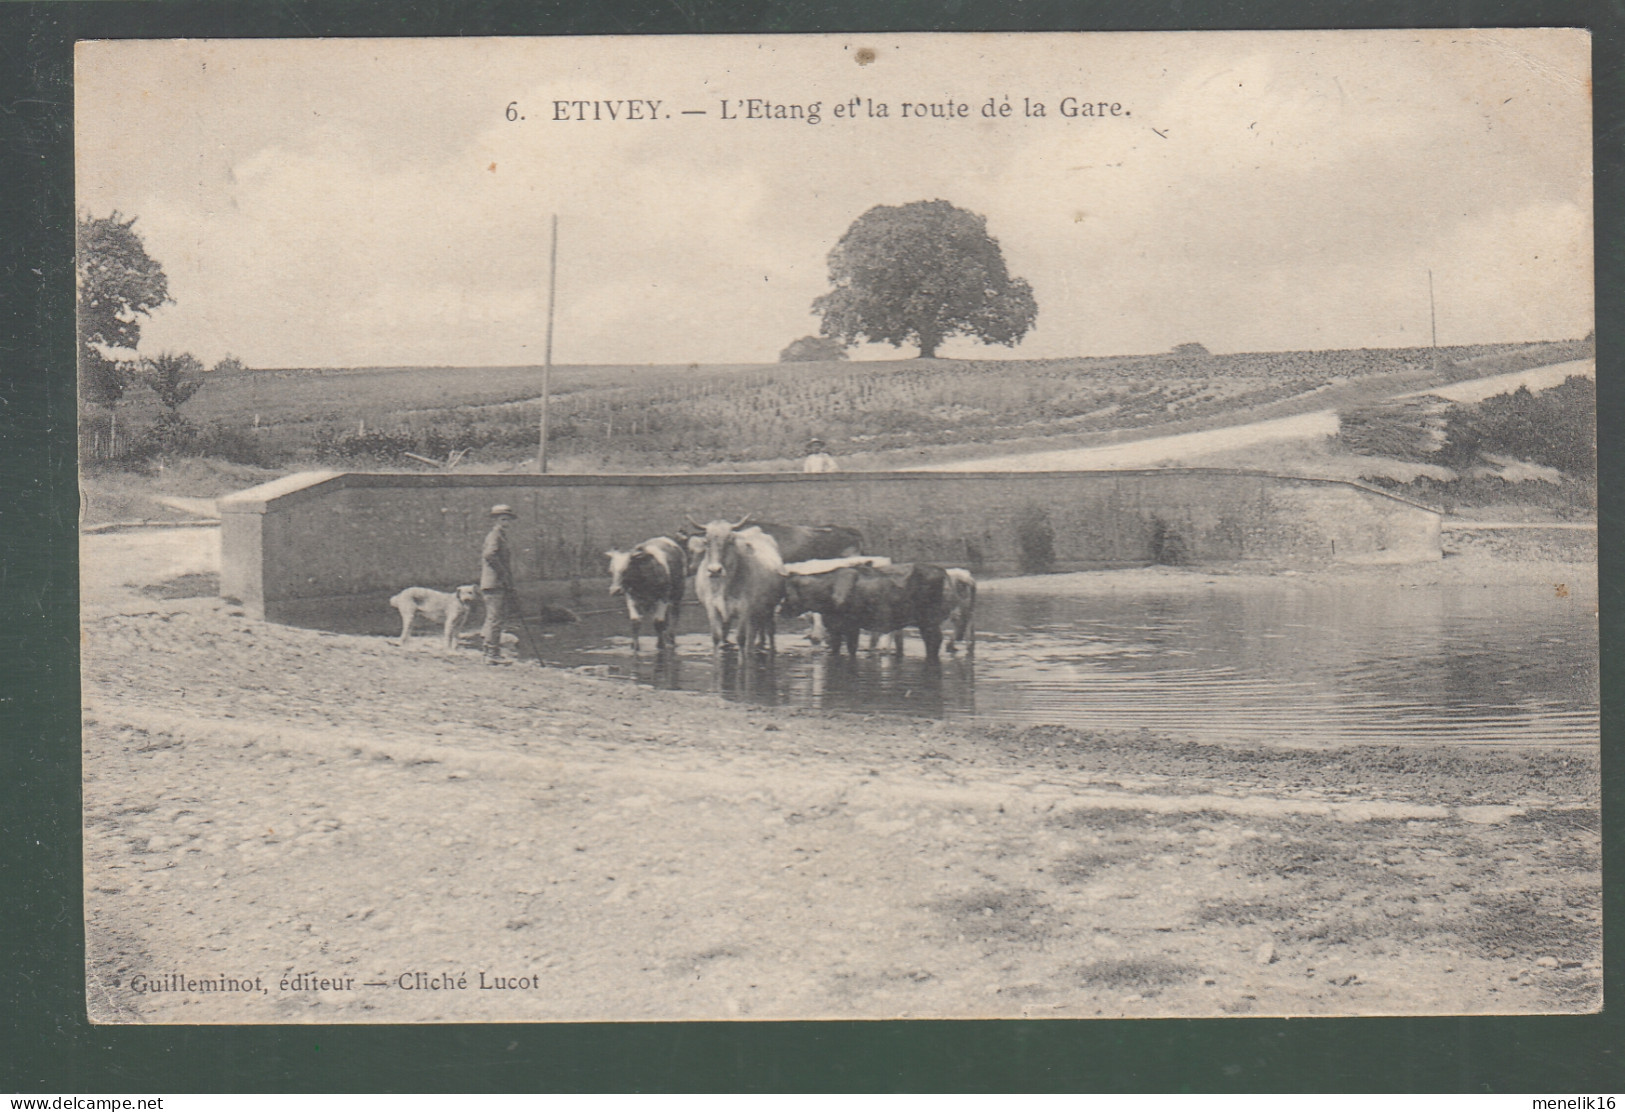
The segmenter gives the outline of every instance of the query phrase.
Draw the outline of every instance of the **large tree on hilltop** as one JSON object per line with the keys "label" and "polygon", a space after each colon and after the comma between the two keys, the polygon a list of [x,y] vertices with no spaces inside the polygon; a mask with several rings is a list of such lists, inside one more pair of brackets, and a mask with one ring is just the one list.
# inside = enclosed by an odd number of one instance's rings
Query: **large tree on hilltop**
{"label": "large tree on hilltop", "polygon": [[822,317],[821,334],[851,344],[860,341],[918,345],[920,358],[933,358],[940,343],[955,335],[973,336],[985,343],[1015,346],[1033,325],[1038,309],[1029,283],[1009,275],[998,241],[987,233],[985,218],[941,200],[871,208],[854,222],[828,256],[832,290],[813,301],[813,311]]}
{"label": "large tree on hilltop", "polygon": [[141,335],[140,318],[169,301],[167,279],[160,265],[148,256],[139,235],[133,231],[134,217],[124,221],[117,211],[104,218],[81,215],[77,227],[76,275],[79,373],[82,395],[87,401],[109,405],[121,399],[128,380],[125,366],[105,355],[102,349],[136,350]]}

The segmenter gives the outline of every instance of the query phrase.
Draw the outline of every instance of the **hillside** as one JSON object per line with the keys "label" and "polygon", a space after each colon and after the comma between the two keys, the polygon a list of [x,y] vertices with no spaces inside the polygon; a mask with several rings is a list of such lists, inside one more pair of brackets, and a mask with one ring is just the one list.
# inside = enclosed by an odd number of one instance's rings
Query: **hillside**
{"label": "hillside", "polygon": [[[1226,354],[1171,354],[1050,360],[909,360],[708,366],[567,366],[553,368],[550,462],[555,470],[662,470],[741,466],[790,466],[808,437],[819,436],[853,466],[887,466],[906,459],[950,459],[991,446],[1017,451],[1030,442],[1048,447],[1089,446],[1123,438],[1218,427],[1246,420],[1291,415],[1577,357],[1585,345],[1575,342],[1462,347]],[[259,370],[211,378],[184,412],[213,435],[216,455],[262,466],[418,466],[406,452],[442,459],[452,450],[468,449],[466,468],[506,469],[534,456],[541,371],[538,367]],[[120,409],[126,428],[152,422],[151,404],[136,397]]]}

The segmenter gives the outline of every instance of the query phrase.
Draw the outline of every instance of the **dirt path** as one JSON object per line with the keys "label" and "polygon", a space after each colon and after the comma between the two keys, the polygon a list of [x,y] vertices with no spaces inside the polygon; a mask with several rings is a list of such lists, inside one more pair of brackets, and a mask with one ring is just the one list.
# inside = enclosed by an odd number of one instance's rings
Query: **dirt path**
{"label": "dirt path", "polygon": [[[482,668],[474,654],[254,623],[217,598],[155,598],[141,586],[205,581],[208,541],[182,530],[167,543],[116,536],[88,538],[84,636],[86,861],[90,1013],[96,1021],[229,1022],[944,1016],[1066,1016],[1588,1011],[1600,1003],[1600,881],[1596,754],[1377,747],[1333,751],[1201,746],[1163,738],[1043,728],[1011,730],[742,707],[708,695],[658,692],[541,667]],[[231,979],[248,990],[207,991]]]}
{"label": "dirt path", "polygon": [[[1189,462],[1211,455],[1291,441],[1312,441],[1335,435],[1340,425],[1335,407],[1312,412],[1197,431],[1157,436],[1099,446],[1000,455],[932,464],[911,465],[910,469],[936,471],[1016,471],[1133,469]],[[1561,384],[1570,374],[1595,378],[1595,360],[1584,360],[1449,384],[1411,393],[1433,394],[1460,402],[1476,401],[1526,385],[1536,391]]]}
{"label": "dirt path", "polygon": [[1339,424],[1335,410],[1321,411],[1233,426],[1144,439],[1095,447],[1045,451],[917,466],[911,469],[937,471],[1026,471],[1135,469],[1162,465],[1207,454],[1281,442],[1322,438],[1336,434]]}
{"label": "dirt path", "polygon": [[1596,363],[1594,358],[1544,366],[1526,370],[1476,379],[1466,380],[1400,396],[1412,396],[1425,393],[1445,398],[1454,402],[1477,402],[1500,393],[1511,393],[1523,386],[1535,392],[1561,385],[1570,375],[1596,379]]}

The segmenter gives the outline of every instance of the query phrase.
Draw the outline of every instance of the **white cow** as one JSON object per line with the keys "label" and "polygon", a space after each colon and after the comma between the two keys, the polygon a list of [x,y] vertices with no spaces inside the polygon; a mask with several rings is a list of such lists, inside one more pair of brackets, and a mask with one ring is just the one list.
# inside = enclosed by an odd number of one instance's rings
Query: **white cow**
{"label": "white cow", "polygon": [[774,612],[782,593],[781,558],[777,542],[757,527],[744,527],[748,517],[735,524],[720,519],[706,524],[699,558],[695,562],[695,593],[708,617],[715,651],[727,644],[728,633],[738,624],[737,645],[741,650],[764,649],[771,654],[775,649]]}

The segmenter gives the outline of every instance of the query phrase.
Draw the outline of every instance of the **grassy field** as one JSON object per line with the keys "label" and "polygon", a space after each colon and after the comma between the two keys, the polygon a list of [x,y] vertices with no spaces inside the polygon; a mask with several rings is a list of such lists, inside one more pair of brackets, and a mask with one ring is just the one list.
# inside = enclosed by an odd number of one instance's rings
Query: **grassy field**
{"label": "grassy field", "polygon": [[[550,459],[559,470],[661,470],[752,465],[791,466],[808,437],[819,436],[839,455],[880,463],[899,450],[936,455],[962,446],[1011,445],[1026,440],[1073,436],[1079,443],[1167,428],[1205,427],[1337,404],[1335,398],[1381,395],[1577,357],[1581,344],[1575,342],[1426,349],[1380,349],[1183,356],[1173,354],[1052,360],[910,360],[714,366],[569,366],[553,368]],[[267,466],[417,467],[407,452],[439,458],[466,448],[470,467],[515,466],[534,456],[541,368],[402,368],[260,370],[212,377],[184,411],[190,421],[215,431],[222,456]],[[140,429],[157,415],[152,403],[134,391],[121,410],[126,429]]]}
{"label": "grassy field", "polygon": [[[803,443],[814,435],[826,440],[847,471],[885,469],[1027,451],[1086,447],[1332,409],[1344,411],[1409,391],[1571,360],[1589,354],[1589,345],[1573,341],[1469,348],[1407,349],[993,361],[917,360],[716,366],[575,366],[554,368],[549,467],[555,473],[798,468]],[[148,391],[133,388],[116,411],[118,458],[103,458],[113,432],[105,410],[87,414],[81,424],[85,524],[185,518],[190,512],[172,498],[208,499],[299,469],[419,470],[428,466],[407,453],[439,459],[465,449],[461,471],[528,470],[534,461],[540,368],[402,368],[264,370],[213,376],[182,412],[202,437],[185,452],[142,447],[140,437],[162,414]],[[1333,445],[1203,460],[1207,465],[1270,466],[1327,477],[1365,478],[1412,487],[1440,469],[1352,454]],[[1482,484],[1422,491],[1433,501],[1527,502],[1526,491],[1478,489]],[[1536,492],[1563,502],[1537,510],[1563,518],[1591,513],[1595,487],[1589,480],[1569,490]]]}
{"label": "grassy field", "polygon": [[[214,376],[186,410],[196,420],[253,421],[256,416],[267,426],[327,421],[337,417],[366,418],[377,424],[410,413],[456,407],[497,405],[537,398],[541,393],[542,366],[501,367],[389,367],[341,369],[266,369]],[[756,370],[760,364],[732,366],[662,365],[615,366],[599,365],[552,367],[551,390],[556,397],[603,390],[650,391],[672,386],[698,374],[726,379],[735,374]]]}

